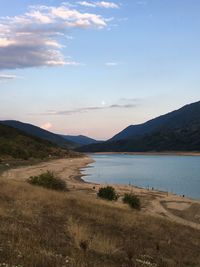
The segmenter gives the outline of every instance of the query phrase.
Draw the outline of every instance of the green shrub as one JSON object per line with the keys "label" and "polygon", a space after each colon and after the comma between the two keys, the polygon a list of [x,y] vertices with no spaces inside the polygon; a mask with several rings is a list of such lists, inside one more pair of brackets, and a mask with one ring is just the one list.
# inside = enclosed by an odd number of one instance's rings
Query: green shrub
{"label": "green shrub", "polygon": [[138,197],[131,193],[126,193],[123,198],[123,202],[129,205],[131,208],[139,210],[141,209],[141,205],[140,200]]}
{"label": "green shrub", "polygon": [[110,186],[106,186],[108,187],[100,188],[97,194],[98,197],[111,201],[113,200],[117,200],[118,198],[118,196],[114,188]]}
{"label": "green shrub", "polygon": [[31,176],[28,180],[29,183],[33,185],[40,186],[50,189],[54,190],[63,191],[67,191],[67,187],[65,181],[55,176],[56,175],[52,172],[48,171],[46,172],[41,174],[37,176]]}

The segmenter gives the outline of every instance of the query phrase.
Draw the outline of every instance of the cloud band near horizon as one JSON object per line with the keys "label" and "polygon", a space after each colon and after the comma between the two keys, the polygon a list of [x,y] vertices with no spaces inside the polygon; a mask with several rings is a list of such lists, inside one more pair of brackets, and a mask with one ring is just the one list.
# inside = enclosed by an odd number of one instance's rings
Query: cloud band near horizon
{"label": "cloud band near horizon", "polygon": [[135,99],[133,103],[115,104],[114,104],[107,106],[95,106],[79,108],[75,109],[67,110],[59,110],[61,111],[50,110],[44,113],[40,114],[41,115],[49,115],[53,116],[53,115],[57,116],[58,115],[63,116],[67,116],[76,114],[85,113],[92,111],[106,110],[111,109],[129,109],[134,108],[138,105],[137,104]]}

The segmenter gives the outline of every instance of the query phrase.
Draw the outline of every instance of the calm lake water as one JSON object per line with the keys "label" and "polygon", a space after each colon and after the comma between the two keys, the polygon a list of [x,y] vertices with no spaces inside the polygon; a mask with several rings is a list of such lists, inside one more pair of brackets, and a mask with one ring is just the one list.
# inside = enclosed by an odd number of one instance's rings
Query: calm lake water
{"label": "calm lake water", "polygon": [[191,197],[193,198],[200,199],[200,156],[172,156],[126,155],[89,155],[96,161],[87,168],[82,171],[85,175],[84,180],[91,182],[95,182],[103,184],[130,184],[145,188],[153,188],[170,192]]}

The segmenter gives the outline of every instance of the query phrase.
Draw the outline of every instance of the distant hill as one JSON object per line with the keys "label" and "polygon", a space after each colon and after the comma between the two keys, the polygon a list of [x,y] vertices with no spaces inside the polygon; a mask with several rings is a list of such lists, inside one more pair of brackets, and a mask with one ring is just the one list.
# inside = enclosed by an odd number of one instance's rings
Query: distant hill
{"label": "distant hill", "polygon": [[0,123],[5,125],[10,126],[17,129],[22,131],[30,135],[41,138],[42,139],[47,140],[53,143],[58,145],[60,147],[68,149],[72,149],[72,148],[76,147],[76,143],[75,145],[72,141],[70,141],[57,134],[50,132],[39,127],[35,126],[31,124],[25,123],[19,121],[11,120],[8,120],[4,121],[0,121]]}
{"label": "distant hill", "polygon": [[157,151],[200,151],[200,101],[192,104],[184,106],[180,109],[169,113],[165,115],[161,116],[142,124],[138,125],[132,125],[128,127],[118,134],[109,140],[105,142],[98,144],[94,144],[83,147],[79,149],[80,151],[91,152],[111,151],[116,152],[134,152]]}
{"label": "distant hill", "polygon": [[68,151],[57,146],[57,145],[45,140],[33,136],[12,127],[6,125],[0,124],[0,159],[10,158],[26,160],[30,158],[37,159],[42,159],[52,157],[67,157],[76,156],[75,152]]}
{"label": "distant hill", "polygon": [[82,135],[75,136],[69,135],[62,135],[62,137],[79,145],[79,146],[92,144],[100,142],[101,141],[98,141],[89,137]]}

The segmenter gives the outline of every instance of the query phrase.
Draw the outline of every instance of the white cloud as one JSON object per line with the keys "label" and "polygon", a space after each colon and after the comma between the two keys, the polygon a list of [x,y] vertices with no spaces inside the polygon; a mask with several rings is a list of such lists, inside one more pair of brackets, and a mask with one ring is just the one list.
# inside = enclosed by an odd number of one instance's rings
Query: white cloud
{"label": "white cloud", "polygon": [[52,124],[48,122],[42,125],[41,126],[42,129],[47,130],[48,130],[52,128]]}
{"label": "white cloud", "polygon": [[108,67],[115,67],[119,65],[119,63],[117,62],[108,62],[104,64]]}
{"label": "white cloud", "polygon": [[54,20],[47,15],[42,14],[40,11],[36,10],[35,11],[33,10],[32,12],[25,14],[29,17],[32,18],[38,22],[40,23],[47,24],[54,22],[52,21]]}
{"label": "white cloud", "polygon": [[99,2],[96,4],[100,7],[109,8],[119,8],[119,5],[116,4],[112,2],[108,2],[102,1],[103,2]]}
{"label": "white cloud", "polygon": [[65,5],[61,5],[56,7],[52,6],[31,6],[28,12],[22,15],[11,17],[0,17],[0,69],[11,69],[42,66],[78,65],[78,63],[64,57],[62,52],[63,46],[61,43],[61,38],[67,37],[67,30],[70,28],[77,28],[88,29],[86,28],[101,29],[107,26],[107,20],[98,14],[90,13],[84,13]]}
{"label": "white cloud", "polygon": [[94,3],[89,2],[85,1],[82,1],[77,3],[83,6],[90,7],[94,7],[98,6]]}
{"label": "white cloud", "polygon": [[20,79],[24,77],[21,77],[11,74],[0,73],[0,83],[2,83],[14,80],[19,78]]}
{"label": "white cloud", "polygon": [[119,5],[115,3],[111,2],[102,1],[98,2],[90,2],[86,1],[77,2],[80,4],[80,5],[88,7],[96,7],[107,8],[111,8],[115,9],[119,8]]}
{"label": "white cloud", "polygon": [[17,76],[8,74],[0,74],[0,80],[12,80],[17,78]]}

